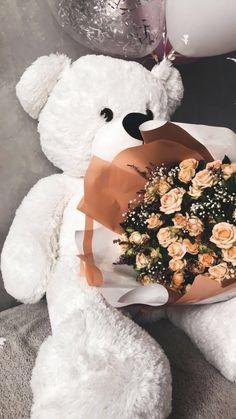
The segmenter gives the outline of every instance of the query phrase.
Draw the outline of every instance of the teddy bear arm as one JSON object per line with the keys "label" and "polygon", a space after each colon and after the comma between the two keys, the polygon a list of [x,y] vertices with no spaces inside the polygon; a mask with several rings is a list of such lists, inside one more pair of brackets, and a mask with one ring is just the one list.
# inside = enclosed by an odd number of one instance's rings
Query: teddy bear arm
{"label": "teddy bear arm", "polygon": [[173,323],[184,331],[197,346],[207,360],[225,376],[229,380],[235,382],[236,380],[236,297],[229,300],[213,304],[199,305],[171,308],[167,310],[168,317]]}
{"label": "teddy bear arm", "polygon": [[45,178],[41,179],[29,192],[22,202],[17,211],[4,245],[1,257],[1,267],[4,284],[7,292],[20,301],[26,303],[33,303],[39,301],[45,293],[47,281],[52,270],[57,256],[58,242],[63,212],[66,205],[74,191],[76,186],[71,178],[69,180],[66,175],[60,174],[56,174]]}

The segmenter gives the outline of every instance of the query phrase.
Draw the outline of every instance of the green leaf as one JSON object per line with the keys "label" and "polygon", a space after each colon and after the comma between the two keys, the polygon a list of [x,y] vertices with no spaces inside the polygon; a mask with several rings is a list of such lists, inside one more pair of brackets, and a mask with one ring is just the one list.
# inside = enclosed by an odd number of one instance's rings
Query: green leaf
{"label": "green leaf", "polygon": [[156,256],[157,257],[153,258],[154,260],[155,261],[159,259],[160,258],[162,258],[162,253],[161,255],[160,249],[159,247],[155,248],[153,247],[149,247],[150,253],[150,255],[152,251],[155,251],[156,252]]}
{"label": "green leaf", "polygon": [[205,245],[200,245],[199,248],[199,253],[201,254],[208,253],[212,253],[213,251],[213,249]]}
{"label": "green leaf", "polygon": [[235,177],[233,174],[229,179],[223,182],[224,186],[225,186],[230,194],[234,192],[235,192],[236,188],[235,181]]}
{"label": "green leaf", "polygon": [[135,252],[133,248],[129,248],[126,252],[127,255],[130,256],[134,255],[135,253]]}
{"label": "green leaf", "polygon": [[131,233],[135,230],[133,228],[129,227],[127,227],[126,230],[128,233]]}

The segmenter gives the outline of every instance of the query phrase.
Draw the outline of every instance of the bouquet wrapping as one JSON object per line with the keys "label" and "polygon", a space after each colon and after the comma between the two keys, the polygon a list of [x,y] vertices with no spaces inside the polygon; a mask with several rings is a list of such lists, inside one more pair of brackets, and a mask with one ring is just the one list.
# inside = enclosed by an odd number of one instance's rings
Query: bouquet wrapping
{"label": "bouquet wrapping", "polygon": [[[223,235],[229,233],[229,239],[225,248],[219,247],[211,239],[218,224],[215,193],[216,183],[222,188],[235,187],[234,171],[229,163],[213,162],[213,158],[205,147],[179,126],[168,122],[162,127],[142,131],[143,144],[123,150],[110,162],[93,155],[85,176],[84,196],[77,208],[85,214],[85,230],[76,232],[76,240],[81,261],[81,275],[85,276],[90,285],[100,287],[102,293],[111,304],[117,307],[134,304],[142,304],[154,306],[205,303],[211,303],[228,299],[236,295],[235,262],[234,256],[236,240],[236,224],[223,219],[232,231],[223,231]],[[230,204],[222,204],[232,216],[235,204],[235,193],[232,191]],[[199,198],[201,194],[205,197],[205,212],[199,209]],[[206,190],[213,198],[213,208],[209,207],[206,197]],[[203,171],[207,178],[205,184],[196,183]],[[207,228],[210,233],[206,246]],[[222,171],[223,166],[226,173],[223,178]],[[228,182],[224,186],[224,178]]]}

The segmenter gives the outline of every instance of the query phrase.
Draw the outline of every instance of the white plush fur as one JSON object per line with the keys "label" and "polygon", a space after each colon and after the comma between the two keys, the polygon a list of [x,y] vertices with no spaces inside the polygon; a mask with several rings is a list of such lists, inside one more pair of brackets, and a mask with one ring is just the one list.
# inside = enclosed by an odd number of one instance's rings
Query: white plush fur
{"label": "white plush fur", "polygon": [[152,68],[151,73],[156,77],[161,80],[166,87],[167,96],[168,100],[167,106],[168,110],[169,117],[175,110],[177,105],[179,105],[181,100],[182,100],[183,92],[180,73],[172,66],[171,62],[167,60],[163,60],[161,63],[156,65]]}
{"label": "white plush fur", "polygon": [[198,347],[209,362],[213,365],[229,380],[235,382],[236,380],[236,335],[235,331],[236,323],[236,297],[230,300],[225,302],[199,306],[187,306],[180,309],[176,308],[172,308],[167,311],[169,319],[188,334],[191,339]]}
{"label": "white plush fur", "polygon": [[16,299],[25,303],[33,303],[39,301],[46,292],[46,287],[57,258],[58,244],[64,210],[72,195],[76,190],[78,180],[64,175],[56,174],[45,178],[41,179],[31,190],[27,196],[25,197],[17,211],[2,252],[1,261],[1,268],[6,288],[9,294],[13,295]]}
{"label": "white plush fur", "polygon": [[66,67],[70,65],[70,59],[62,54],[51,54],[48,56],[43,56],[38,58],[27,70],[22,76],[16,88],[16,94],[26,112],[33,118],[37,119],[42,108],[45,104],[57,81]]}
{"label": "white plush fur", "polygon": [[[140,112],[145,113],[147,108],[153,111],[155,118],[168,119],[170,115],[169,100],[171,101],[171,113],[175,109],[182,99],[183,91],[181,79],[176,77],[177,71],[172,68],[175,74],[174,79],[178,82],[174,84],[170,76],[167,81],[163,79],[163,73],[167,70],[169,74],[170,70],[168,61],[154,67],[162,68],[160,77],[153,72],[148,71],[138,63],[120,60],[103,56],[88,55],[79,59],[70,66],[66,60],[66,67],[52,91],[52,77],[55,84],[59,69],[55,67],[55,75],[50,68],[48,80],[45,73],[46,73],[48,63],[45,56],[40,58],[24,73],[17,87],[17,94],[25,110],[31,115],[35,115],[35,105],[39,109],[50,91],[51,93],[48,100],[39,116],[38,130],[43,151],[51,162],[68,174],[74,176],[83,176],[89,162],[91,154],[91,145],[95,134],[104,124],[104,119],[100,115],[100,111],[106,107],[112,109],[114,116],[114,121],[130,112]],[[53,56],[56,63],[60,56]],[[61,61],[65,60],[64,55]]]}
{"label": "white plush fur", "polygon": [[[113,418],[128,419],[142,418],[159,419],[167,417],[171,410],[171,377],[169,363],[162,350],[155,341],[129,319],[116,310],[106,304],[96,289],[89,288],[86,284],[78,281],[78,273],[72,269],[70,279],[73,283],[73,287],[65,295],[65,301],[70,301],[72,307],[74,301],[73,292],[77,296],[76,307],[43,344],[38,355],[31,382],[34,396],[34,404],[32,410],[32,419],[63,419],[67,418],[76,419],[109,419]],[[63,282],[63,273],[66,277],[69,272],[61,270],[61,278]]]}
{"label": "white plush fur", "polygon": [[[52,334],[41,347],[32,380],[34,403],[32,414],[33,419],[58,419],[71,418],[108,419],[113,418],[136,419],[140,418],[161,419],[169,416],[171,401],[171,381],[168,361],[159,346],[149,336],[130,320],[107,305],[96,289],[89,288],[79,276],[79,262],[74,237],[75,230],[84,229],[84,215],[75,209],[83,194],[83,177],[92,151],[109,157],[116,148],[118,139],[110,135],[110,143],[102,142],[111,127],[122,130],[122,118],[130,112],[146,112],[147,107],[153,111],[155,118],[166,120],[184,95],[180,75],[166,61],[150,72],[138,64],[102,56],[87,56],[79,59],[71,65],[66,57],[59,55],[39,58],[23,75],[17,87],[17,94],[25,110],[33,117],[39,116],[39,130],[42,147],[47,157],[65,172],[41,180],[32,188],[19,207],[3,248],[1,265],[5,286],[8,292],[21,301],[31,303],[38,301],[46,291]],[[211,363],[230,379],[235,380],[234,328],[224,325],[235,320],[232,315],[228,318],[236,305],[236,299],[229,302],[203,308],[198,307],[181,309],[168,313],[170,319],[185,330]],[[228,130],[186,125],[183,127],[208,146],[216,157],[222,157],[225,147],[232,158],[235,138],[232,132]],[[113,109],[114,119],[107,123],[99,113],[105,107]],[[211,326],[211,315],[214,315],[216,327]],[[194,315],[200,320],[195,322]],[[222,141],[218,142],[217,134]]]}

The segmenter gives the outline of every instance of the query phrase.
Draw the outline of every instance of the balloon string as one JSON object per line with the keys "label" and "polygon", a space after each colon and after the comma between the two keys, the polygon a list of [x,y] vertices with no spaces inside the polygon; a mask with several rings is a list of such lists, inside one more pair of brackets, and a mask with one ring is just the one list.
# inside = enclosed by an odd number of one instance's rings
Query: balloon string
{"label": "balloon string", "polygon": [[178,57],[184,57],[179,53],[178,53],[173,47],[169,53],[168,52],[167,58],[168,60],[173,61]]}
{"label": "balloon string", "polygon": [[[173,48],[167,53],[168,38],[167,34],[166,23],[165,21],[164,28],[162,35],[163,53],[163,60],[167,59],[171,61],[174,61],[177,57],[181,57],[183,56],[180,54]],[[156,51],[157,50],[154,50],[151,55],[152,58],[157,64],[160,60]]]}
{"label": "balloon string", "polygon": [[173,48],[172,47],[168,54],[167,52],[168,38],[167,30],[166,21],[165,19],[164,26],[164,30],[162,34],[163,49],[164,51],[163,55],[163,59],[167,59],[171,61],[174,61],[176,58],[181,56],[181,54],[177,53],[175,49]]}
{"label": "balloon string", "polygon": [[157,63],[159,62],[159,60],[158,56],[156,52],[152,52],[151,55],[154,61]]}
{"label": "balloon string", "polygon": [[164,30],[162,34],[163,49],[164,49],[163,59],[166,59],[167,41],[168,43],[167,31],[166,26],[166,22],[165,20],[164,26]]}
{"label": "balloon string", "polygon": [[168,52],[167,58],[168,60],[173,61],[174,61],[177,55],[177,54],[174,48],[173,47],[169,53]]}
{"label": "balloon string", "polygon": [[[166,26],[165,24],[164,30],[162,34],[163,53],[163,60],[167,59],[171,61],[173,61],[177,58],[175,57],[181,56],[181,54],[177,53],[173,47],[167,54],[167,51],[168,39],[166,30]],[[156,51],[157,50],[154,50],[151,55],[155,62],[158,63],[160,60]]]}

